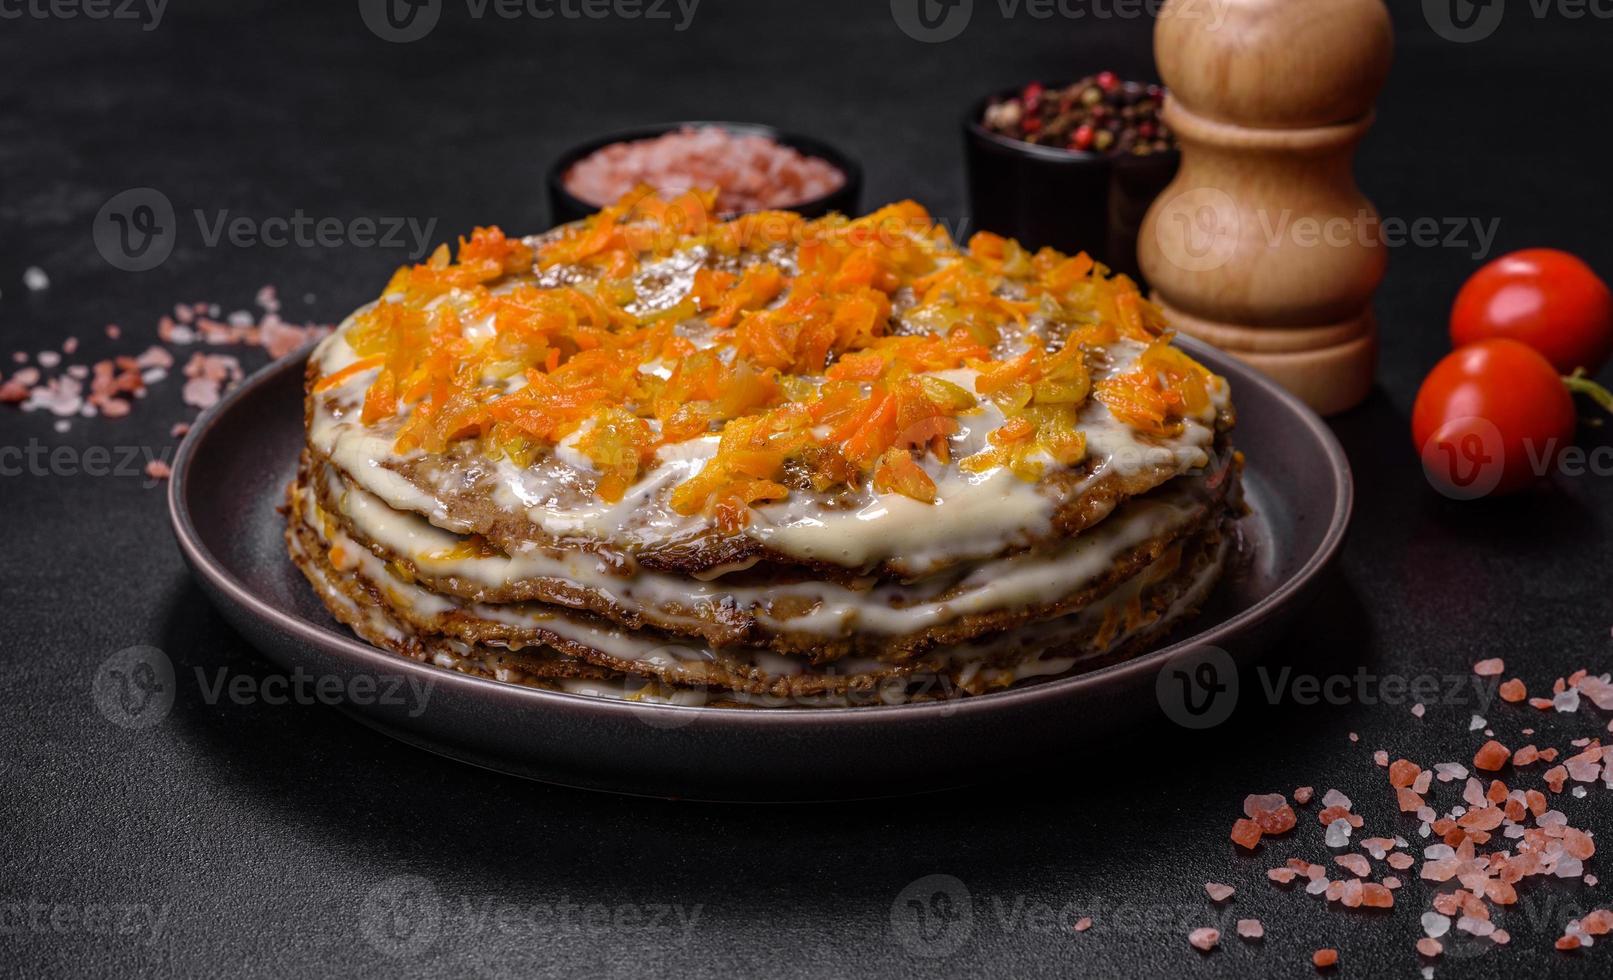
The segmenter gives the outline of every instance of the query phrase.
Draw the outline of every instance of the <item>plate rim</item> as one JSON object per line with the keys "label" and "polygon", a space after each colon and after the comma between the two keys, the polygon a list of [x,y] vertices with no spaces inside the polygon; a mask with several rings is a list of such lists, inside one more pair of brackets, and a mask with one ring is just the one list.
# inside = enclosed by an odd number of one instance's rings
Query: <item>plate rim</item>
{"label": "plate rim", "polygon": [[1184,652],[1210,646],[1255,627],[1282,610],[1330,566],[1342,548],[1354,510],[1354,476],[1344,449],[1324,420],[1298,398],[1263,373],[1198,339],[1179,334],[1174,340],[1222,376],[1237,375],[1234,389],[1255,386],[1293,414],[1327,463],[1335,491],[1334,507],[1323,540],[1299,568],[1259,601],[1224,620],[1168,645],[1099,669],[1013,689],[960,698],[906,704],[829,707],[794,710],[750,710],[626,701],[519,685],[471,675],[406,658],[281,609],[259,597],[205,546],[191,516],[189,485],[196,453],[213,427],[237,405],[289,372],[303,373],[317,339],[259,369],[197,417],[175,455],[167,493],[168,514],[175,538],[192,572],[259,619],[305,643],[380,671],[408,670],[477,698],[516,698],[536,706],[582,708],[641,720],[645,714],[695,715],[747,727],[811,727],[819,724],[866,725],[897,719],[942,720],[963,714],[994,713],[1056,701],[1089,689],[1138,680]]}

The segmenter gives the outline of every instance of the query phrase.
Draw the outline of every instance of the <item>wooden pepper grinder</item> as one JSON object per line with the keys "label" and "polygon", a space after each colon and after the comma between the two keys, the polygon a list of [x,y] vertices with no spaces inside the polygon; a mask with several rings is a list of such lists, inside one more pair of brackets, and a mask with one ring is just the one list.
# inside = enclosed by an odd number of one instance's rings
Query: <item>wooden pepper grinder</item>
{"label": "wooden pepper grinder", "polygon": [[1276,378],[1323,415],[1341,412],[1361,402],[1372,386],[1376,357],[1376,325],[1371,305],[1388,260],[1376,211],[1358,189],[1351,170],[1355,149],[1373,121],[1373,105],[1387,75],[1393,46],[1389,13],[1380,0],[1169,0],[1159,13],[1154,42],[1160,75],[1171,91],[1162,115],[1181,146],[1181,171],[1152,206],[1139,235],[1139,263],[1161,306],[1179,330],[1214,344]]}

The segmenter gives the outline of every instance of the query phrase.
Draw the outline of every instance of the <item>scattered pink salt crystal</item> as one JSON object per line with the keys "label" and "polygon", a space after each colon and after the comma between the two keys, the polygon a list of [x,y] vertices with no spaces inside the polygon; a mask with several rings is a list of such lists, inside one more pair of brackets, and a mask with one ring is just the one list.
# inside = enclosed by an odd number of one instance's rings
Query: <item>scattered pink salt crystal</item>
{"label": "scattered pink salt crystal", "polygon": [[1490,658],[1475,663],[1472,670],[1476,675],[1487,677],[1500,675],[1505,669],[1504,661],[1500,658]]}
{"label": "scattered pink salt crystal", "polygon": [[1226,901],[1236,892],[1232,886],[1215,882],[1206,882],[1205,889],[1211,900],[1218,903]]}
{"label": "scattered pink salt crystal", "polygon": [[1189,943],[1195,948],[1203,952],[1208,952],[1212,950],[1219,944],[1220,932],[1214,928],[1202,927],[1193,930],[1188,937]]}
{"label": "scattered pink salt crystal", "polygon": [[1257,919],[1238,919],[1236,929],[1239,936],[1247,940],[1255,940],[1263,938],[1264,934],[1263,924]]}
{"label": "scattered pink salt crystal", "polygon": [[220,392],[219,383],[215,380],[203,377],[188,379],[182,391],[182,399],[185,404],[204,410],[216,404],[220,398]]}
{"label": "scattered pink salt crystal", "polygon": [[1345,854],[1335,857],[1335,862],[1358,876],[1363,877],[1370,875],[1371,869],[1369,861],[1363,856],[1356,854]]}
{"label": "scattered pink salt crystal", "polygon": [[176,363],[173,356],[167,349],[154,345],[149,347],[134,359],[136,366],[143,369],[148,368],[170,368]]}

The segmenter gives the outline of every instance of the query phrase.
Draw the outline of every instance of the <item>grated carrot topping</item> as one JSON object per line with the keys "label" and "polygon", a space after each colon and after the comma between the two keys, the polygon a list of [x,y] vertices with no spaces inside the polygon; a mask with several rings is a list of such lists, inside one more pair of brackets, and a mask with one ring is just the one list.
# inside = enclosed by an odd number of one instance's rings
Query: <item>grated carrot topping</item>
{"label": "grated carrot topping", "polygon": [[[923,208],[909,200],[854,220],[837,215],[810,221],[786,212],[759,212],[719,222],[711,191],[691,191],[669,200],[640,187],[597,214],[533,244],[484,227],[459,240],[456,260],[444,245],[422,263],[397,270],[380,301],[356,315],[345,339],[360,359],[313,383],[317,394],[375,370],[362,401],[363,422],[392,430],[398,452],[442,452],[461,440],[479,440],[485,453],[527,466],[569,438],[597,470],[594,493],[616,502],[653,466],[659,447],[717,434],[718,450],[698,474],[673,489],[670,506],[682,514],[711,513],[723,527],[744,527],[751,506],[788,497],[792,486],[858,486],[933,503],[938,491],[927,460],[949,465],[961,421],[989,401],[1007,417],[982,450],[958,461],[968,473],[1006,467],[1025,480],[1037,480],[1048,465],[1078,466],[1087,453],[1078,415],[1094,399],[1142,434],[1170,437],[1210,405],[1213,376],[1170,343],[1163,317],[1126,276],[1111,277],[1087,256],[1030,250],[993,233],[976,233],[962,252]],[[1093,384],[1089,355],[1123,338],[1148,344],[1127,372]],[[666,280],[659,262],[700,258],[677,293],[646,301],[643,283]],[[1025,327],[1034,319],[1061,327],[1056,348]],[[1013,354],[998,355],[1007,327],[1019,341]],[[937,375],[969,371],[963,385]],[[891,333],[900,303],[902,331]]]}

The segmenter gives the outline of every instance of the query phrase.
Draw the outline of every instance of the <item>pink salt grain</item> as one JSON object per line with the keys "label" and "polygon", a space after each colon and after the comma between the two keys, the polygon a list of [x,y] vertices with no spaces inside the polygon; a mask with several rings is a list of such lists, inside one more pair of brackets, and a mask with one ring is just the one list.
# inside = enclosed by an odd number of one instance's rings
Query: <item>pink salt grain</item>
{"label": "pink salt grain", "polygon": [[1216,948],[1220,940],[1220,932],[1214,928],[1202,927],[1191,931],[1187,939],[1193,947],[1203,952],[1208,952]]}
{"label": "pink salt grain", "polygon": [[1475,755],[1473,761],[1476,768],[1487,771],[1497,771],[1504,767],[1510,756],[1510,752],[1498,742],[1492,739],[1479,749]]}
{"label": "pink salt grain", "polygon": [[1233,887],[1222,883],[1212,882],[1207,882],[1204,887],[1211,900],[1218,903],[1223,902],[1232,897],[1235,892]]}
{"label": "pink salt grain", "polygon": [[1073,926],[1073,930],[1077,932],[1084,932],[1091,928],[1093,920],[1089,917],[1080,917]]}
{"label": "pink salt grain", "polygon": [[1234,822],[1230,835],[1230,839],[1239,846],[1245,849],[1252,850],[1258,845],[1263,832],[1255,822],[1246,818],[1240,818]]}
{"label": "pink salt grain", "polygon": [[1238,919],[1236,929],[1239,936],[1247,940],[1255,940],[1263,938],[1264,934],[1263,924],[1257,919]]}
{"label": "pink salt grain", "polygon": [[1498,676],[1505,670],[1505,662],[1500,658],[1490,658],[1475,663],[1472,670],[1476,675],[1485,677]]}
{"label": "pink salt grain", "polygon": [[1392,891],[1385,884],[1369,882],[1364,882],[1361,887],[1361,904],[1370,908],[1391,908],[1395,905]]}
{"label": "pink salt grain", "polygon": [[1370,876],[1371,870],[1369,861],[1363,856],[1356,854],[1344,854],[1336,857],[1335,862],[1356,875],[1362,877]]}

